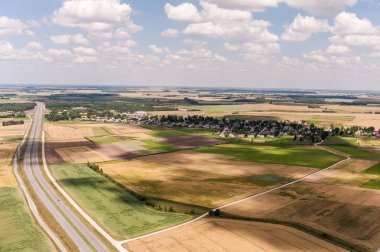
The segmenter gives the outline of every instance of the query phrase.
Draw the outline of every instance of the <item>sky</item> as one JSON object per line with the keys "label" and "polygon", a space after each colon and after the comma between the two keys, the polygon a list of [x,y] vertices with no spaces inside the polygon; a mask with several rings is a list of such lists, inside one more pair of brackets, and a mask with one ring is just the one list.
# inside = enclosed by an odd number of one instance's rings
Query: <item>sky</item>
{"label": "sky", "polygon": [[336,89],[380,90],[380,0],[48,0],[0,0],[0,84],[112,85],[183,86],[206,87]]}

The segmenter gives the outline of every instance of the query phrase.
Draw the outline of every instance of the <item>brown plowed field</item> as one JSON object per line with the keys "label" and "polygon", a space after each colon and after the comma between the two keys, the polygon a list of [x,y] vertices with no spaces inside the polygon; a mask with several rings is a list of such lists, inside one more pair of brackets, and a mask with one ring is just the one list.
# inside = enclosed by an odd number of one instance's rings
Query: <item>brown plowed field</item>
{"label": "brown plowed field", "polygon": [[46,149],[53,149],[66,148],[73,147],[86,146],[90,146],[94,145],[92,142],[85,140],[81,141],[70,141],[50,142],[46,143]]}
{"label": "brown plowed field", "polygon": [[53,149],[46,149],[45,151],[46,159],[49,164],[60,164],[65,162],[59,154]]}
{"label": "brown plowed field", "polygon": [[257,252],[266,251],[314,251],[318,252],[333,251],[345,251],[339,247],[297,230],[283,226],[268,224],[233,220],[211,219],[202,219],[191,224],[178,228],[145,238],[130,242],[125,247],[130,251],[152,251],[156,252],[165,251],[232,251],[240,252],[245,251],[253,251]]}
{"label": "brown plowed field", "polygon": [[62,158],[65,162],[72,163],[81,163],[94,162],[92,163],[108,161],[112,160],[112,159],[86,146],[81,146],[79,147],[74,147],[57,149],[55,150]]}
{"label": "brown plowed field", "polygon": [[131,152],[127,152],[121,148],[114,144],[101,144],[97,145],[92,145],[91,148],[92,149],[106,156],[111,159],[115,160],[129,158],[136,157],[137,155]]}

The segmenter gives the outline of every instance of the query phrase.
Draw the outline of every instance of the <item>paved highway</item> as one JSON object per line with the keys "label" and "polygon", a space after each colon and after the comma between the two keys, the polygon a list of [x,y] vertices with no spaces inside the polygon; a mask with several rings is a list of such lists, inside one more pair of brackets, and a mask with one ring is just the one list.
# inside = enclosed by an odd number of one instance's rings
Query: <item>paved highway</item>
{"label": "paved highway", "polygon": [[37,103],[34,119],[29,138],[26,148],[23,168],[26,175],[27,182],[38,196],[40,201],[56,220],[67,235],[76,245],[80,251],[108,251],[107,247],[103,244],[97,236],[92,232],[63,200],[60,195],[55,192],[43,175],[39,162],[39,151],[42,127],[42,123],[44,104],[40,103]]}

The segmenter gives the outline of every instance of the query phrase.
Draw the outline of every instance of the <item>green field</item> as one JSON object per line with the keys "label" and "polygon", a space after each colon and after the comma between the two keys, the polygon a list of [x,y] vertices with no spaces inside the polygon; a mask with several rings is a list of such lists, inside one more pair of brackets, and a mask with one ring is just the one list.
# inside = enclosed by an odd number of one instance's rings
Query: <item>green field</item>
{"label": "green field", "polygon": [[380,189],[380,163],[377,164],[369,168],[364,171],[363,172],[363,173],[368,174],[374,175],[378,175],[378,177],[377,179],[373,179],[362,185],[361,187],[371,189]]}
{"label": "green field", "polygon": [[8,136],[10,137],[6,137],[2,139],[0,137],[0,144],[4,144],[13,143],[21,142],[23,138],[23,136]]}
{"label": "green field", "polygon": [[126,141],[129,139],[127,138],[126,138],[118,136],[107,135],[105,136],[101,136],[87,137],[89,138],[87,139],[96,144],[108,144],[118,142]]}
{"label": "green field", "polygon": [[17,188],[10,188],[0,188],[0,251],[54,251],[55,249],[43,232],[34,222],[32,217],[28,211],[22,198],[21,194]]}
{"label": "green field", "polygon": [[149,133],[149,134],[155,137],[162,138],[178,137],[182,136],[195,135],[193,134],[200,135],[212,135],[212,132],[211,132],[207,130],[195,128],[185,128],[179,127],[169,128],[158,126],[152,125],[148,125],[144,127],[153,131]]}
{"label": "green field", "polygon": [[353,158],[361,159],[374,160],[379,160],[380,162],[380,155],[372,152],[370,152],[360,148],[359,146],[354,143],[356,142],[355,138],[349,137],[345,137],[336,136],[332,137],[329,137],[324,143],[324,145],[328,145],[327,146],[349,155]]}
{"label": "green field", "polygon": [[369,181],[366,183],[360,186],[363,188],[372,189],[380,190],[380,176],[378,179],[374,179]]}
{"label": "green field", "polygon": [[168,152],[174,151],[178,150],[176,148],[168,144],[161,143],[153,140],[143,140],[144,144],[143,147],[147,149],[148,150],[160,150]]}
{"label": "green field", "polygon": [[380,177],[380,163],[377,164],[369,168],[362,172],[364,173],[374,175],[379,175]]}
{"label": "green field", "polygon": [[117,238],[129,238],[145,234],[165,228],[192,219],[190,215],[172,213],[157,211],[145,205],[130,194],[113,183],[100,174],[92,170],[85,165],[63,164],[65,165],[52,165],[51,169],[55,177],[59,182],[88,213]]}
{"label": "green field", "polygon": [[236,143],[234,144],[229,144],[207,147],[202,147],[195,150],[199,152],[225,155],[233,157],[234,160],[241,161],[245,161],[258,163],[279,164],[310,167],[317,168],[325,168],[343,159],[341,157],[322,150],[298,149],[281,146],[258,145],[242,143]]}

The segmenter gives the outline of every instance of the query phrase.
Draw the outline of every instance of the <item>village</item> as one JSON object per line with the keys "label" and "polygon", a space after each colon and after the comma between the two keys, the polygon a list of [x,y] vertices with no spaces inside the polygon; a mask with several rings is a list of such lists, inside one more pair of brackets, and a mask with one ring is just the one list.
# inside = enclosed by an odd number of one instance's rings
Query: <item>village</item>
{"label": "village", "polygon": [[332,125],[327,129],[315,125],[307,121],[300,121],[294,122],[287,120],[282,121],[270,120],[247,120],[236,118],[218,118],[207,116],[200,116],[196,115],[192,116],[162,115],[164,116],[151,115],[146,111],[125,112],[121,113],[114,111],[101,111],[81,112],[73,110],[65,110],[61,111],[53,111],[45,116],[49,121],[70,120],[129,124],[142,126],[147,125],[153,125],[163,127],[176,127],[204,129],[215,133],[218,137],[223,138],[249,139],[280,138],[286,136],[293,136],[293,141],[306,142],[312,142],[316,143],[324,140],[330,135],[350,136],[359,138],[361,137],[380,138],[380,133],[373,127],[360,127],[356,126],[346,127],[336,127]]}

